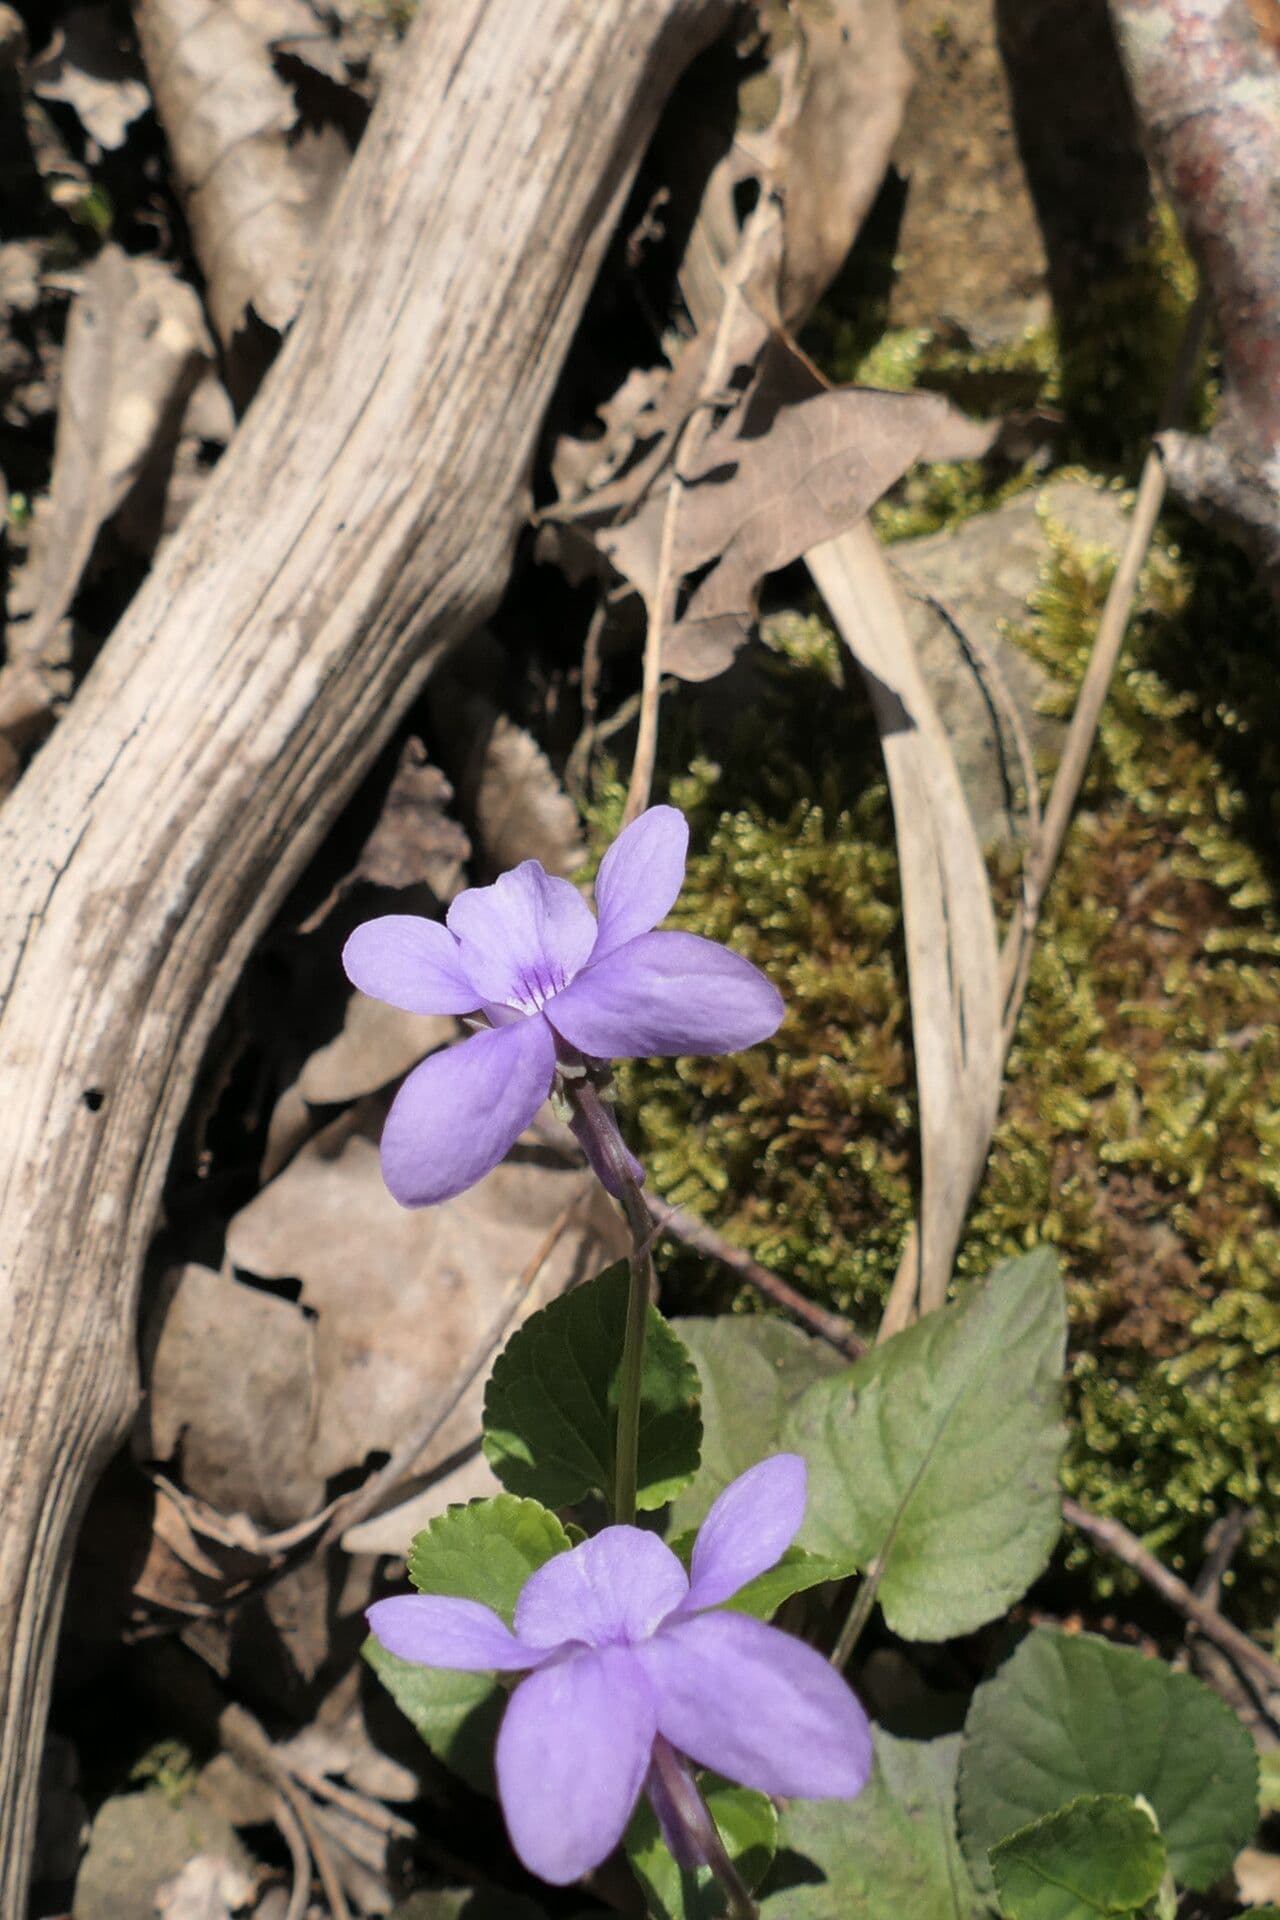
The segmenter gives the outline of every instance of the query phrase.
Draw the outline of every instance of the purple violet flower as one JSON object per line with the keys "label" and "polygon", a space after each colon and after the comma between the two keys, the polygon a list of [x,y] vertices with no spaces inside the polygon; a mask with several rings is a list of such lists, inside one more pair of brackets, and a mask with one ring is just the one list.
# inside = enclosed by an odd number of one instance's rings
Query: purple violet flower
{"label": "purple violet flower", "polygon": [[749,1047],[775,1032],[784,1006],[775,988],[746,960],[715,942],[684,932],[652,932],[673,905],[683,881],[689,827],[675,808],[657,805],[621,833],[602,860],[596,884],[597,920],[574,886],[529,859],[488,886],[469,890],[454,899],[444,925],[423,917],[389,914],[356,927],[343,949],[343,965],[353,985],[374,998],[411,1012],[483,1016],[489,1028],[425,1060],[407,1077],[390,1110],[381,1143],[383,1177],[394,1198],[407,1207],[443,1202],[476,1182],[500,1162],[549,1094],[559,1066],[640,1056],[725,1053]]}
{"label": "purple violet flower", "polygon": [[669,1784],[677,1755],[770,1795],[849,1799],[863,1790],[873,1759],[867,1716],[845,1681],[815,1649],[746,1614],[715,1610],[778,1560],[800,1529],[806,1498],[806,1463],[795,1454],[777,1454],[752,1467],[722,1491],[699,1530],[689,1574],[658,1536],[631,1526],[615,1525],[541,1565],[525,1583],[515,1608],[513,1633],[489,1607],[463,1598],[411,1594],[377,1602],[367,1611],[371,1630],[387,1652],[415,1663],[464,1671],[527,1672],[502,1717],[495,1757],[498,1792],[514,1849],[528,1869],[552,1884],[567,1885],[599,1865],[621,1840],[641,1791],[647,1789],[672,1851],[681,1858],[683,1838]]}

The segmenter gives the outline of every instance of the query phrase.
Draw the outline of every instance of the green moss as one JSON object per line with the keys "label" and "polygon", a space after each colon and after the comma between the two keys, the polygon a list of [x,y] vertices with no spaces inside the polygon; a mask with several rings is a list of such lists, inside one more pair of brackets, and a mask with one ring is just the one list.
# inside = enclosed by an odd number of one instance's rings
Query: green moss
{"label": "green moss", "polygon": [[[1259,1508],[1239,1565],[1247,1604],[1265,1611],[1280,1593],[1280,1397],[1273,1356],[1280,1345],[1280,911],[1272,862],[1280,772],[1269,695],[1275,664],[1268,614],[1236,562],[1185,528],[1183,549],[1167,541],[1149,565],[1135,623],[1044,920],[991,1158],[958,1258],[962,1278],[1041,1238],[1061,1248],[1072,1304],[1070,1487],[1139,1531],[1177,1567],[1195,1568],[1208,1518],[1232,1500]],[[843,689],[837,646],[818,617],[774,623],[742,714],[709,760],[698,725],[677,716],[664,742],[665,791],[690,813],[694,846],[678,923],[739,947],[777,980],[789,1010],[776,1041],[732,1060],[632,1063],[619,1074],[628,1128],[661,1191],[711,1218],[811,1295],[871,1326],[889,1285],[917,1189],[915,1101],[891,816],[877,747],[857,685]],[[1020,642],[1052,672],[1055,705],[1070,708],[1114,562],[1108,554],[1076,548],[1052,529],[1053,556]],[[667,1283],[706,1304],[709,1279],[700,1264],[667,1252]],[[592,815],[599,846],[616,830],[622,793],[605,780]],[[993,871],[999,899],[1011,905],[1016,880],[1006,856]]]}

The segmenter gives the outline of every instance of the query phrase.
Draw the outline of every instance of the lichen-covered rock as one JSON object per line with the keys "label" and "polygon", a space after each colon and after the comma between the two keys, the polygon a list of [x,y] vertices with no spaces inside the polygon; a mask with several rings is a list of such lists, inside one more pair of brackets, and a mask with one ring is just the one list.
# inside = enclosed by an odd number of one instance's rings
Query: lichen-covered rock
{"label": "lichen-covered rock", "polygon": [[1022,623],[1052,556],[1049,525],[1077,541],[1114,550],[1123,540],[1127,514],[1121,494],[1066,476],[965,522],[961,528],[901,542],[893,548],[892,563],[903,587],[907,623],[936,706],[948,732],[979,837],[984,844],[1018,838],[1025,823],[1025,780],[1009,706],[1015,710],[1028,752],[1041,761],[1060,750],[1064,721],[1048,711],[1049,671],[1009,637],[1008,627]]}

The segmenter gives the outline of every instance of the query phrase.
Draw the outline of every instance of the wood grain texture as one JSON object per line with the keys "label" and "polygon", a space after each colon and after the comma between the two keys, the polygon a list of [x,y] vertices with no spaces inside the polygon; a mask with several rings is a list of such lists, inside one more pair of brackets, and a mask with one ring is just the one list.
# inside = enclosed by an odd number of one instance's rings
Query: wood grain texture
{"label": "wood grain texture", "polygon": [[669,85],[730,12],[721,0],[426,0],[351,169],[297,325],[201,500],[153,571],[53,736],[0,813],[0,1366],[0,1915],[23,1915],[39,1762],[67,1564],[89,1486],[125,1432],[136,1401],[134,1306],[173,1138],[211,1028],[255,939],[441,653],[489,612],[505,581],[543,411],[632,173]]}
{"label": "wood grain texture", "polygon": [[1173,488],[1192,510],[1236,539],[1251,553],[1280,605],[1280,4],[1275,0],[1110,0],[1118,39],[1139,117],[1208,291],[1222,358],[1223,390],[1217,421],[1206,435],[1165,433],[1160,442]]}

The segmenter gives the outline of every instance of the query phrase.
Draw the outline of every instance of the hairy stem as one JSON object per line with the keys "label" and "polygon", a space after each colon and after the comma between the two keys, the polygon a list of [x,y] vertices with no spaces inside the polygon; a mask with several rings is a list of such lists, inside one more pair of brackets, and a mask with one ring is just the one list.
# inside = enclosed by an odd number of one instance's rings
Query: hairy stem
{"label": "hairy stem", "polygon": [[653,1287],[651,1248],[655,1231],[612,1110],[589,1075],[569,1081],[566,1087],[582,1128],[595,1150],[590,1156],[607,1189],[620,1201],[633,1239],[629,1254],[630,1280],[620,1374],[614,1461],[613,1518],[619,1524],[634,1524],[636,1510],[639,1428],[648,1310]]}

